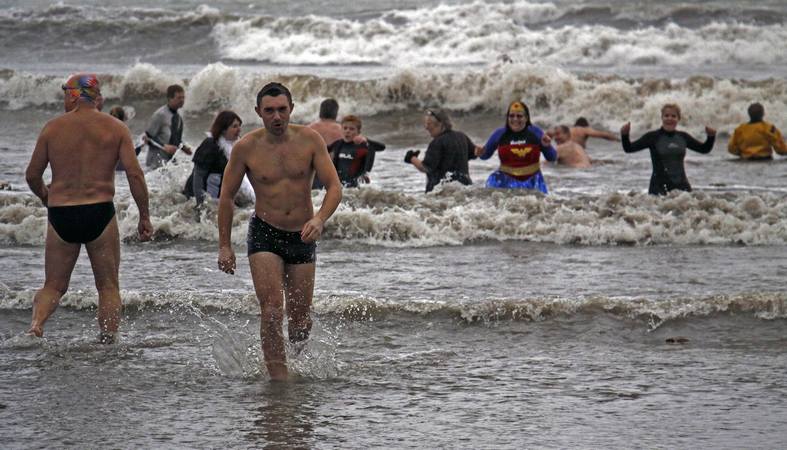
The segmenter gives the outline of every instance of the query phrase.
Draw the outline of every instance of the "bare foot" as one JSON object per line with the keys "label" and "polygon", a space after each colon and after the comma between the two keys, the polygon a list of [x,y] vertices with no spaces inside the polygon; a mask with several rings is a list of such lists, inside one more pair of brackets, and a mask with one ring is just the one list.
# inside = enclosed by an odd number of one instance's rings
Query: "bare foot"
{"label": "bare foot", "polygon": [[43,336],[43,330],[41,326],[36,324],[32,324],[30,329],[26,332],[28,333],[26,334],[33,335],[39,338]]}

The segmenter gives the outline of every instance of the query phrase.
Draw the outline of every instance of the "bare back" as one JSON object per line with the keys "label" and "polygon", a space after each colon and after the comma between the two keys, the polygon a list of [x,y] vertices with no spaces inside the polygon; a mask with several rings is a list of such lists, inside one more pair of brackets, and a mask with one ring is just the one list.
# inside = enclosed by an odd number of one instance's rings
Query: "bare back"
{"label": "bare back", "polygon": [[229,165],[236,168],[238,164],[243,164],[256,196],[255,213],[263,220],[280,229],[291,231],[299,231],[314,215],[313,205],[311,197],[311,187],[317,164],[332,164],[325,149],[325,144],[317,132],[304,126],[289,125],[286,139],[277,140],[272,138],[264,127],[245,135],[234,147]]}
{"label": "bare back", "polygon": [[319,133],[327,145],[329,145],[338,140],[343,138],[342,126],[337,121],[323,120],[319,120],[308,125],[308,127]]}
{"label": "bare back", "polygon": [[122,145],[131,145],[130,135],[127,127],[115,118],[91,108],[81,108],[65,114],[52,120],[47,124],[39,137],[31,164],[49,163],[52,174],[52,181],[49,190],[48,206],[60,206],[88,204],[110,201],[114,198],[114,176]]}
{"label": "bare back", "polygon": [[558,159],[558,163],[569,167],[580,168],[586,168],[591,167],[591,161],[583,147],[576,143],[570,140],[557,146]]}

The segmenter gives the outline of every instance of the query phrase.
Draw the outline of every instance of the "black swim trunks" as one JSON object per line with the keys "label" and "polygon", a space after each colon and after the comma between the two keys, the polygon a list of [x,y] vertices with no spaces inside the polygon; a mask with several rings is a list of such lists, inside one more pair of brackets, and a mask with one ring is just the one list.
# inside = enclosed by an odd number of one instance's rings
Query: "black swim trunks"
{"label": "black swim trunks", "polygon": [[115,215],[115,210],[113,201],[93,204],[66,206],[54,206],[48,208],[48,220],[60,238],[66,242],[84,244],[92,241],[99,237]]}
{"label": "black swim trunks", "polygon": [[314,263],[316,259],[316,243],[304,243],[301,239],[300,232],[294,232],[282,230],[274,227],[259,218],[255,213],[250,220],[247,239],[248,255],[260,252],[269,252],[280,256],[285,264],[299,264]]}

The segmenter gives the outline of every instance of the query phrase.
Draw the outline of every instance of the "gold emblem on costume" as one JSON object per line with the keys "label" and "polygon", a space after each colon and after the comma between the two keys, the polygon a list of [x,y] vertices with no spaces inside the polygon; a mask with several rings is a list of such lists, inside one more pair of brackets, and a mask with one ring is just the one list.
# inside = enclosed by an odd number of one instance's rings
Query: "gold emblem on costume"
{"label": "gold emblem on costume", "polygon": [[510,149],[512,153],[521,158],[526,156],[527,154],[531,152],[532,148],[530,147],[513,147]]}
{"label": "gold emblem on costume", "polygon": [[523,103],[519,102],[513,102],[509,107],[509,113],[513,112],[524,113],[525,113],[525,106]]}

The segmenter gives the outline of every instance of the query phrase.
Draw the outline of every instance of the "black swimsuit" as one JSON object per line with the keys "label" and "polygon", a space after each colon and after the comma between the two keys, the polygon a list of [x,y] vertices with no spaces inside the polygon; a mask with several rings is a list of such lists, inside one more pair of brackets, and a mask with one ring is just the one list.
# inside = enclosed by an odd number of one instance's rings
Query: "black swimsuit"
{"label": "black swimsuit", "polygon": [[250,218],[247,240],[248,256],[260,252],[269,252],[280,256],[285,264],[299,264],[314,263],[316,259],[316,242],[304,243],[301,239],[301,235],[298,231],[293,232],[279,229],[272,226],[255,215]]}
{"label": "black swimsuit", "polygon": [[115,215],[115,210],[113,201],[93,204],[66,206],[58,206],[48,207],[48,220],[60,238],[66,242],[84,244],[97,239],[102,233]]}

